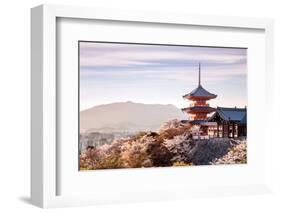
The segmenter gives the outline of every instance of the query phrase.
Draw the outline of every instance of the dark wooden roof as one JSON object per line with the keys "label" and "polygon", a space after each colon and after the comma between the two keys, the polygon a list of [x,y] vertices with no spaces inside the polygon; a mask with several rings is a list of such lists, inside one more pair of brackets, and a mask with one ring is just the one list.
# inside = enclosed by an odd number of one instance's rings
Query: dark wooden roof
{"label": "dark wooden roof", "polygon": [[247,119],[247,109],[245,108],[235,108],[237,107],[231,108],[221,107],[217,107],[216,112],[211,116],[209,120],[212,120],[215,116],[219,116],[222,120],[229,121],[236,121],[241,123],[245,123],[247,122],[246,117]]}
{"label": "dark wooden roof", "polygon": [[201,111],[212,112],[216,110],[217,109],[207,106],[193,106],[191,107],[183,108],[182,111],[188,111],[186,112],[197,111]]}
{"label": "dark wooden roof", "polygon": [[198,87],[189,93],[183,96],[183,98],[193,98],[191,97],[205,98],[210,99],[215,98],[218,96],[216,95],[211,93],[206,90],[200,85]]}
{"label": "dark wooden roof", "polygon": [[195,98],[204,99],[209,100],[207,99],[212,99],[217,97],[218,96],[209,92],[201,86],[201,65],[199,62],[198,79],[198,87],[189,93],[183,96],[183,98],[191,99]]}

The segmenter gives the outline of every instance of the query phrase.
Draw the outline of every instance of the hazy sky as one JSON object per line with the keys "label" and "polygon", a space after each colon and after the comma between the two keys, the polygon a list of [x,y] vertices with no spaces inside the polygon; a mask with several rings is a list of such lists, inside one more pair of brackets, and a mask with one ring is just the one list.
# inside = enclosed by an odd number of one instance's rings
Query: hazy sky
{"label": "hazy sky", "polygon": [[201,85],[210,92],[218,95],[218,97],[210,101],[210,106],[241,107],[247,106],[247,50],[245,49],[178,46],[152,45],[122,44],[108,43],[80,42],[80,109],[82,110],[97,105],[118,102],[132,101],[138,103],[147,103],[172,104],[180,108],[188,106],[190,104],[181,97],[188,93],[198,86],[198,63],[201,62]]}

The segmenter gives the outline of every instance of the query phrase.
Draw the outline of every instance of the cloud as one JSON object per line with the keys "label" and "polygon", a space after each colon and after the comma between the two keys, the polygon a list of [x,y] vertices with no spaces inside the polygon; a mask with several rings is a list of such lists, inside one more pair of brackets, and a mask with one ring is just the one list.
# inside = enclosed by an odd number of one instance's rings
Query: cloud
{"label": "cloud", "polygon": [[[123,69],[117,69],[101,70],[97,69],[91,70],[87,69],[81,72],[80,77],[83,78],[93,78],[93,80],[98,81],[101,79],[114,79],[118,80],[129,81],[133,79],[140,80],[151,80],[160,82],[163,81],[169,81],[171,80],[191,84],[197,83],[198,69],[197,67],[179,67],[168,66],[164,67],[149,67],[143,68],[143,67]],[[227,80],[236,77],[246,77],[246,69],[245,65],[237,64],[230,66],[213,66],[202,68],[201,74],[202,76],[202,82],[214,83]]]}
{"label": "cloud", "polygon": [[205,88],[219,95],[216,100],[221,106],[225,102],[226,105],[232,104],[236,105],[237,103],[246,105],[247,101],[246,88],[247,60],[247,49],[198,47],[182,46],[147,45],[121,44],[80,42],[80,82],[81,90],[80,103],[83,107],[123,100],[128,100],[146,103],[171,103],[180,106],[188,104],[181,99],[184,93],[189,92],[197,86],[198,78],[198,62],[201,62],[201,82]]}
{"label": "cloud", "polygon": [[167,62],[184,63],[187,65],[197,64],[199,61],[210,66],[213,64],[232,64],[244,62],[246,58],[246,49],[213,48],[201,47],[178,46],[150,45],[117,44],[105,43],[82,43],[80,45],[80,63],[81,67],[89,67],[93,68],[106,67],[121,67],[144,66],[157,66],[166,65]]}

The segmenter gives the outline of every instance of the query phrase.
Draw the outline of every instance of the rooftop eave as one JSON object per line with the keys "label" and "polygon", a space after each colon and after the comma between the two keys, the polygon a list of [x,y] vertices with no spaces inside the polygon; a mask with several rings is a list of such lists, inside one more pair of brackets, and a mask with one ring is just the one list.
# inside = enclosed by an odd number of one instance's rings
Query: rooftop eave
{"label": "rooftop eave", "polygon": [[183,108],[182,111],[189,113],[201,113],[199,112],[206,113],[210,113],[216,111],[216,109],[211,107],[204,107],[194,106],[196,107],[191,107]]}
{"label": "rooftop eave", "polygon": [[187,95],[181,96],[185,99],[192,100],[196,99],[207,100],[213,99],[217,97],[217,95],[205,96],[197,96],[189,94],[185,94]]}

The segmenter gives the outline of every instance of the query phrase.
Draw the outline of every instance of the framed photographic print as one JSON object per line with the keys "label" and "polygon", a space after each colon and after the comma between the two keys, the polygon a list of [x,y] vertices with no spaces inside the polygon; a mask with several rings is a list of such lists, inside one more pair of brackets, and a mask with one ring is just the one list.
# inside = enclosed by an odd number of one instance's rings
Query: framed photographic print
{"label": "framed photographic print", "polygon": [[[247,68],[247,48],[187,46],[179,45],[120,43],[85,41],[79,41],[79,78],[80,84],[79,109],[79,160],[80,170],[162,167],[179,166],[190,166],[220,164],[242,164],[247,163],[247,80],[246,76]],[[216,90],[214,94],[205,89],[205,85]],[[212,107],[208,101],[216,103],[216,108]],[[188,89],[188,94],[181,95]]]}
{"label": "framed photographic print", "polygon": [[43,207],[48,207],[156,200],[178,199],[201,196],[263,193],[270,191],[270,142],[272,138],[269,127],[274,111],[263,114],[261,123],[261,113],[273,104],[273,97],[268,95],[272,88],[273,69],[272,56],[272,20],[265,19],[205,16],[194,16],[183,14],[166,14],[135,11],[101,10],[100,9],[44,5],[32,9],[32,163],[32,180],[31,197],[34,204]]}

